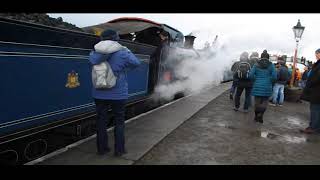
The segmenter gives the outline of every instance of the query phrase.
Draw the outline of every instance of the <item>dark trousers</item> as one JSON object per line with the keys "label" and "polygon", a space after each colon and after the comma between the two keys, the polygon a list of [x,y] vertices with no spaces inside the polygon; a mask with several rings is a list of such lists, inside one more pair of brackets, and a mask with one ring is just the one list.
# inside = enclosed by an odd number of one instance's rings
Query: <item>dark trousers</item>
{"label": "dark trousers", "polygon": [[270,97],[267,97],[255,96],[255,110],[256,114],[260,114],[262,116],[266,110],[268,104],[269,98]]}
{"label": "dark trousers", "polygon": [[237,81],[233,80],[232,85],[230,90],[230,94],[233,95],[234,95],[234,91],[235,92],[237,87],[236,82]]}
{"label": "dark trousers", "polygon": [[320,104],[316,104],[310,103],[310,114],[311,114],[309,127],[310,127],[314,130],[318,132],[320,132]]}
{"label": "dark trousers", "polygon": [[252,88],[250,87],[237,87],[236,91],[235,100],[235,107],[238,108],[240,107],[240,98],[242,94],[243,90],[245,90],[245,98],[244,109],[247,110],[248,110],[249,107],[251,103],[250,100],[251,102],[251,92]]}
{"label": "dark trousers", "polygon": [[109,123],[110,119],[110,115],[108,112],[109,107],[111,106],[113,114],[114,114],[115,126],[114,132],[115,142],[114,147],[115,145],[115,152],[119,152],[121,153],[125,151],[125,139],[124,134],[125,122],[124,124],[125,118],[125,106],[126,100],[109,100],[95,99],[96,108],[97,114],[97,119],[96,123],[97,129],[97,149],[99,153],[104,153],[108,151],[109,151],[108,142],[108,135],[106,130],[107,126]]}

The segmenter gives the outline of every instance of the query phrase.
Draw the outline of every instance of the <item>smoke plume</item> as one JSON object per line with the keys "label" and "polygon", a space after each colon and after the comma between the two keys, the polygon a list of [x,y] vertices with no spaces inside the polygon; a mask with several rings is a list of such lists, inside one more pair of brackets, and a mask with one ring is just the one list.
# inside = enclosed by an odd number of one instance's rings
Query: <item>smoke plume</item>
{"label": "smoke plume", "polygon": [[205,88],[217,85],[223,81],[225,75],[230,68],[233,62],[236,60],[234,54],[229,52],[227,46],[223,43],[217,41],[207,49],[203,49],[195,51],[191,49],[178,48],[175,50],[171,50],[166,65],[173,68],[174,76],[176,80],[168,84],[169,83],[163,83],[158,85],[155,92],[158,94],[158,97],[168,100],[172,99],[176,93],[182,92],[186,95],[192,93],[197,92]]}
{"label": "smoke plume", "polygon": [[[254,33],[244,28],[242,31],[234,32],[231,34],[220,35],[212,31],[207,30],[203,31],[199,30],[192,32],[192,35],[196,36],[195,45],[196,51],[201,55],[198,57],[195,52],[181,48],[171,52],[167,62],[170,63],[176,77],[181,80],[174,81],[170,84],[164,83],[157,86],[155,91],[158,97],[168,100],[172,99],[176,93],[181,92],[188,94],[197,92],[205,88],[217,85],[227,78],[228,73],[230,74],[230,70],[233,63],[239,59],[241,53],[245,51],[249,53],[256,52],[260,54],[265,49],[271,54],[277,54],[281,55],[286,54],[291,56],[293,52],[295,44],[291,42],[292,38],[290,33],[278,31],[280,32],[276,34],[263,34],[258,31]],[[210,44],[209,48],[205,50],[205,44]],[[215,35],[219,35],[214,44]]]}

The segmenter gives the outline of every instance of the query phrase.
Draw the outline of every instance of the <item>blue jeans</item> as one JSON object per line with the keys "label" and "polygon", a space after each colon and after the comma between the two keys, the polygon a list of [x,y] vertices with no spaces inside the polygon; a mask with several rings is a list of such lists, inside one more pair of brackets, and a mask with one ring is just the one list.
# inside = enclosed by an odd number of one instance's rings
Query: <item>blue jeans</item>
{"label": "blue jeans", "polygon": [[304,88],[305,88],[306,84],[306,80],[301,80],[299,86],[299,87]]}
{"label": "blue jeans", "polygon": [[318,132],[320,132],[320,104],[314,104],[310,103],[310,115],[311,115],[309,127],[311,127],[311,129],[316,130]]}
{"label": "blue jeans", "polygon": [[115,127],[114,132],[115,142],[114,147],[115,145],[115,152],[119,152],[121,153],[125,151],[125,138],[124,133],[125,123],[125,108],[126,100],[109,100],[95,99],[96,108],[97,114],[97,119],[96,123],[97,129],[97,149],[99,153],[105,153],[110,150],[108,146],[108,135],[106,129],[110,121],[110,116],[108,112],[110,105],[114,115]]}
{"label": "blue jeans", "polygon": [[[273,88],[272,102],[275,104],[283,104],[284,100],[284,85],[282,84],[275,83],[274,87]],[[278,99],[279,96],[279,101]]]}

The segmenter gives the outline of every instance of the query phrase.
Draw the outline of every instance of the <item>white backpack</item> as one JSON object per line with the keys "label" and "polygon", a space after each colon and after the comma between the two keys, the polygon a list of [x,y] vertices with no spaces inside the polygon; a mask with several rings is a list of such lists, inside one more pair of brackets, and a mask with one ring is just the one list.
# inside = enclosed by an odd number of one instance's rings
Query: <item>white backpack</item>
{"label": "white backpack", "polygon": [[[93,87],[100,90],[109,89],[115,86],[117,79],[117,78],[114,74],[112,69],[110,65],[107,61],[104,61],[99,64],[93,65],[92,70],[92,77]],[[110,41],[106,40],[108,41],[102,41],[95,45],[94,47],[96,52],[98,52],[104,54],[110,54],[125,48],[118,43],[114,41]]]}
{"label": "white backpack", "polygon": [[95,65],[93,65],[92,70],[92,78],[93,86],[97,89],[103,90],[104,89],[109,89],[115,86],[117,78],[114,74],[109,63],[107,61],[103,61],[102,63]]}

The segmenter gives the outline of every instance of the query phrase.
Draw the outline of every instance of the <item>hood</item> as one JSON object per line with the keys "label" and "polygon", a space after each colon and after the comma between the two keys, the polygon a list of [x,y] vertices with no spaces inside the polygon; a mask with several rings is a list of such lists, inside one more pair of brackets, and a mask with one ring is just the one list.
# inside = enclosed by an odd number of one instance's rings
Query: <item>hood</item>
{"label": "hood", "polygon": [[108,40],[104,40],[106,41],[101,41],[94,46],[95,51],[99,53],[105,54],[109,54],[122,50],[127,49],[127,48],[118,43],[119,42]]}
{"label": "hood", "polygon": [[258,66],[263,69],[264,69],[268,68],[271,63],[269,60],[269,59],[264,58],[260,58],[262,59],[258,61]]}
{"label": "hood", "polygon": [[245,61],[249,61],[249,58],[245,56],[241,56],[240,59],[240,61],[243,61],[241,62]]}
{"label": "hood", "polygon": [[259,58],[257,57],[254,57],[250,58],[249,62],[252,67],[253,67],[253,65],[257,63],[259,60]]}

